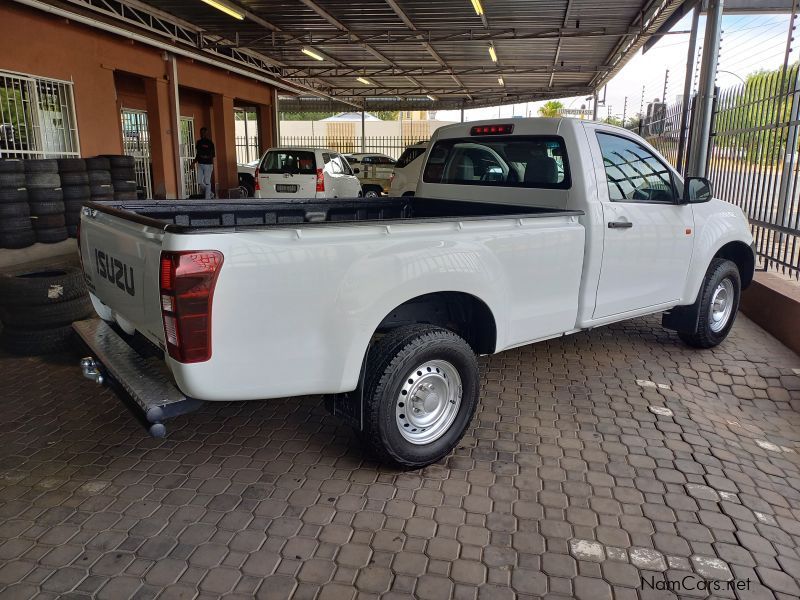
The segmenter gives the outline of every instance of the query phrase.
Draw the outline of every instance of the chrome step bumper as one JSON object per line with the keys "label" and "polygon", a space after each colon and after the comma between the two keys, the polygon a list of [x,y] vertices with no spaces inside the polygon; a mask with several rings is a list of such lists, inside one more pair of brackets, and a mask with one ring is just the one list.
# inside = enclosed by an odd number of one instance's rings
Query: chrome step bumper
{"label": "chrome step bumper", "polygon": [[202,401],[188,398],[177,388],[163,362],[150,358],[145,358],[132,348],[105,322],[100,319],[89,319],[73,323],[73,328],[95,355],[81,359],[81,366],[84,376],[100,384],[106,380],[106,375],[120,385],[141,412],[138,416],[146,421],[146,428],[153,437],[163,437],[167,434],[164,420],[193,411],[201,405]]}

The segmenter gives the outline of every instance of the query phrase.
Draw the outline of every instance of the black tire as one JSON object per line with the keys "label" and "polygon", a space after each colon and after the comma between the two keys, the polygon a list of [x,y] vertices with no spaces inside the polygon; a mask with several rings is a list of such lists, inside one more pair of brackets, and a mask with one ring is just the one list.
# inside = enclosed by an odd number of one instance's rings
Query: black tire
{"label": "black tire", "polygon": [[68,223],[66,227],[68,234],[69,238],[77,238],[78,230],[78,225],[76,224],[72,224]]}
{"label": "black tire", "polygon": [[86,164],[84,159],[80,158],[62,158],[58,159],[57,158],[59,171],[61,174],[75,172],[82,172],[86,171]]}
{"label": "black tire", "polygon": [[0,175],[8,173],[24,173],[24,162],[20,159],[0,159]]}
{"label": "black tire", "polygon": [[363,197],[368,198],[379,198],[382,194],[382,189],[378,186],[367,185],[363,187]]}
{"label": "black tire", "polygon": [[55,159],[26,159],[24,162],[24,169],[26,174],[58,174],[58,161]]}
{"label": "black tire", "polygon": [[25,174],[25,185],[29,190],[39,188],[59,188],[61,185],[61,181],[58,173],[42,172],[31,172]]}
{"label": "black tire", "polygon": [[124,167],[116,168],[112,166],[110,171],[112,178],[115,182],[118,180],[126,181],[129,180],[135,180],[135,169],[132,167]]}
{"label": "black tire", "polygon": [[0,220],[0,232],[8,233],[9,232],[16,232],[28,230],[32,227],[32,219],[28,217],[19,216],[17,217],[10,217]]}
{"label": "black tire", "polygon": [[24,173],[14,172],[5,172],[7,173],[0,172],[0,188],[24,188],[26,185],[26,177]]}
{"label": "black tire", "polygon": [[247,198],[253,198],[255,195],[255,179],[252,175],[244,173],[238,173],[238,179],[239,187],[245,190]]}
{"label": "black tire", "polygon": [[90,185],[112,184],[111,175],[109,171],[97,170],[90,170],[92,171],[87,171]]}
{"label": "black tire", "polygon": [[114,195],[114,200],[119,201],[134,201],[138,199],[138,194],[134,191],[132,192],[116,192]]}
{"label": "black tire", "polygon": [[91,189],[89,185],[77,185],[63,186],[62,191],[63,197],[65,201],[81,200],[87,200],[91,195]]}
{"label": "black tire", "polygon": [[[715,258],[711,262],[704,279],[698,296],[699,308],[699,316],[696,330],[692,332],[678,332],[679,337],[689,346],[706,349],[714,347],[724,341],[733,326],[738,311],[741,295],[741,280],[738,268],[731,260]],[[723,286],[726,280],[731,284],[733,298],[728,300],[731,304],[731,311],[723,326],[715,331],[715,326],[712,326],[712,304],[719,286]]]}
{"label": "black tire", "polygon": [[110,183],[108,184],[94,184],[90,186],[90,197],[101,196],[113,196],[113,187]]}
{"label": "black tire", "polygon": [[93,170],[100,170],[109,171],[111,167],[109,159],[105,157],[99,156],[85,159],[86,169],[90,171]]}
{"label": "black tire", "polygon": [[105,155],[103,156],[109,160],[110,167],[113,169],[116,168],[134,168],[135,164],[135,157],[128,155]]}
{"label": "black tire", "polygon": [[30,214],[37,218],[56,215],[63,216],[65,211],[65,204],[61,199],[56,201],[42,202],[29,202]]}
{"label": "black tire", "polygon": [[5,327],[0,335],[0,345],[9,352],[16,354],[30,356],[62,352],[68,350],[73,342],[75,334],[71,325],[56,328],[33,330]]}
{"label": "black tire", "polygon": [[15,203],[27,202],[28,198],[28,191],[26,187],[10,188],[4,188],[0,187],[0,203]]}
{"label": "black tire", "polygon": [[57,213],[53,213],[32,217],[31,222],[35,230],[42,229],[50,229],[65,226],[65,217],[63,209]]}
{"label": "black tire", "polygon": [[40,243],[50,244],[54,243],[58,243],[67,239],[68,239],[68,235],[66,225],[54,228],[47,228],[39,229],[35,228],[36,241]]}
{"label": "black tire", "polygon": [[4,220],[8,218],[28,218],[30,215],[30,208],[27,202],[20,202],[18,203],[0,203],[0,220]]}
{"label": "black tire", "polygon": [[102,194],[104,195],[92,196],[90,200],[93,202],[107,202],[114,201],[114,195],[112,194]]}
{"label": "black tire", "polygon": [[[479,400],[480,379],[477,359],[471,347],[460,337],[451,331],[431,325],[415,325],[398,328],[388,333],[371,348],[368,356],[363,390],[364,406],[364,429],[361,438],[380,461],[406,468],[419,468],[438,461],[450,453],[460,440],[471,422]],[[415,444],[407,440],[400,431],[397,412],[405,383],[413,378],[414,369],[431,360],[448,361],[460,375],[462,389],[461,402],[453,421],[440,437],[426,444]]]}
{"label": "black tire", "polygon": [[62,267],[47,270],[29,271],[7,275],[0,275],[0,305],[13,307],[38,306],[59,303],[79,298],[86,297],[87,293],[82,270],[76,267]]}
{"label": "black tire", "polygon": [[6,324],[27,329],[46,329],[68,325],[75,321],[85,319],[93,312],[93,306],[87,296],[77,298],[54,303],[35,306],[0,306],[0,319]]}
{"label": "black tire", "polygon": [[44,203],[59,202],[63,201],[63,193],[62,188],[59,187],[55,188],[36,188],[28,190],[28,201],[31,203]]}
{"label": "black tire", "polygon": [[36,242],[35,233],[31,227],[21,230],[4,232],[0,230],[0,248],[11,249],[17,249],[26,248],[32,245]]}
{"label": "black tire", "polygon": [[70,172],[61,173],[61,181],[62,187],[73,186],[85,186],[89,184],[89,174],[85,171],[76,171]]}
{"label": "black tire", "polygon": [[115,192],[136,192],[137,188],[137,182],[132,180],[120,181],[122,180],[113,180],[113,187]]}

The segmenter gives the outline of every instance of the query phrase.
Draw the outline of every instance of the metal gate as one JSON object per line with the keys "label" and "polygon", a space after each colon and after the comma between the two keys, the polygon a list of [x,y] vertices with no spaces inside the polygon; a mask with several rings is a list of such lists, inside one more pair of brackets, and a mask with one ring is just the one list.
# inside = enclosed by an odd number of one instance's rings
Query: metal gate
{"label": "metal gate", "polygon": [[196,194],[198,190],[196,169],[191,164],[195,154],[195,144],[194,121],[194,117],[180,117],[180,155],[181,167],[183,174],[183,184],[182,197],[187,198],[194,194]]}
{"label": "metal gate", "polygon": [[9,72],[0,71],[0,157],[37,158],[79,156],[80,150],[74,106],[73,85],[69,82],[35,77]]}
{"label": "metal gate", "polygon": [[122,108],[121,113],[123,144],[123,153],[134,157],[137,184],[144,192],[146,198],[152,198],[151,159],[151,147],[147,112],[139,110]]}

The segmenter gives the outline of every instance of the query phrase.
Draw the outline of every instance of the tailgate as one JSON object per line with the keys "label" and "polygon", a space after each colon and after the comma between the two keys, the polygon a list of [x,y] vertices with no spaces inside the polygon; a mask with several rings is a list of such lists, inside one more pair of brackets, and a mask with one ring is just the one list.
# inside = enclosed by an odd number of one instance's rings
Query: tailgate
{"label": "tailgate", "polygon": [[281,198],[285,197],[308,198],[313,198],[316,194],[316,185],[317,179],[316,175],[302,174],[265,174],[259,174],[260,198]]}
{"label": "tailgate", "polygon": [[164,339],[163,325],[160,306],[159,273],[161,245],[164,234],[161,229],[129,220],[124,217],[86,209],[81,215],[80,246],[85,277],[98,313],[104,320],[117,322],[125,332],[131,334],[138,331],[153,342],[163,347]]}

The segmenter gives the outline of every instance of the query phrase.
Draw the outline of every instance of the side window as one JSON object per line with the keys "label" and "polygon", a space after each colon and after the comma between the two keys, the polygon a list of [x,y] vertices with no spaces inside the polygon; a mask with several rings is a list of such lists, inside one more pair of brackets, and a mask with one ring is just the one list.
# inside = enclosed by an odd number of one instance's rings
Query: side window
{"label": "side window", "polygon": [[331,157],[329,153],[323,153],[322,155],[324,163],[327,165],[331,161]]}
{"label": "side window", "polygon": [[346,159],[342,155],[337,155],[337,160],[341,166],[341,173],[348,175],[353,175],[352,169]]}
{"label": "side window", "polygon": [[600,146],[606,174],[610,200],[619,202],[636,201],[673,203],[676,199],[671,171],[646,148],[632,140],[620,136],[597,132],[597,138]]}
{"label": "side window", "polygon": [[341,158],[337,155],[331,155],[330,172],[334,174],[343,174],[343,168],[341,162]]}

